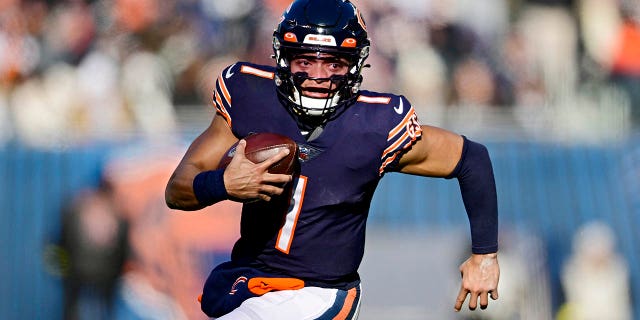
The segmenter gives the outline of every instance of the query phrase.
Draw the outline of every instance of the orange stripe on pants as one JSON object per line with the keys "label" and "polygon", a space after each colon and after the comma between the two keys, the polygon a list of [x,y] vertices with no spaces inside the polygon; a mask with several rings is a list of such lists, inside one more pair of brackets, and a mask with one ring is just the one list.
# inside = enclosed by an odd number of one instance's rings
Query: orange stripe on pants
{"label": "orange stripe on pants", "polygon": [[345,320],[349,314],[353,305],[357,292],[356,288],[353,288],[348,291],[347,296],[345,299],[345,302],[339,313],[332,319],[336,320]]}

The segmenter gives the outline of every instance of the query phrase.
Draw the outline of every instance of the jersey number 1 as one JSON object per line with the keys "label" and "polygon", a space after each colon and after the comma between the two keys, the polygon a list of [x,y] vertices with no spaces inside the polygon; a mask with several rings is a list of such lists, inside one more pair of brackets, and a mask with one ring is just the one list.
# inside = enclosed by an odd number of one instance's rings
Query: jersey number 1
{"label": "jersey number 1", "polygon": [[294,182],[292,196],[290,201],[284,224],[280,230],[278,236],[276,243],[276,249],[288,255],[290,249],[299,215],[302,207],[307,181],[307,176],[299,176]]}

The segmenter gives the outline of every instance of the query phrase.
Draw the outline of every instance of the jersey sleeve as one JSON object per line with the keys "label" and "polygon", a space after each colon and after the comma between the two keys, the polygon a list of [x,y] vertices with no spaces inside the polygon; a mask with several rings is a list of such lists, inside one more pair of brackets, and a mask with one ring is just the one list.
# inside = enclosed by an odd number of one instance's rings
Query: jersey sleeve
{"label": "jersey sleeve", "polygon": [[392,121],[390,125],[392,129],[388,132],[386,146],[381,156],[381,165],[379,169],[379,174],[382,175],[386,172],[394,171],[400,155],[410,148],[422,134],[422,130],[415,110],[404,96],[398,96],[398,99],[394,99],[397,104],[390,106],[395,114],[391,117]]}
{"label": "jersey sleeve", "polygon": [[246,118],[242,115],[253,111],[251,109],[255,101],[262,101],[266,92],[272,93],[274,73],[269,67],[243,62],[237,62],[225,68],[224,68],[216,80],[216,84],[213,95],[213,103],[217,114],[224,118],[231,129],[235,117],[236,122]]}
{"label": "jersey sleeve", "polygon": [[222,116],[230,127],[232,126],[232,120],[230,111],[232,106],[232,97],[230,88],[232,84],[232,78],[235,73],[235,68],[237,64],[232,65],[227,67],[221,72],[216,81],[216,84],[213,95],[213,104],[215,108],[218,115]]}

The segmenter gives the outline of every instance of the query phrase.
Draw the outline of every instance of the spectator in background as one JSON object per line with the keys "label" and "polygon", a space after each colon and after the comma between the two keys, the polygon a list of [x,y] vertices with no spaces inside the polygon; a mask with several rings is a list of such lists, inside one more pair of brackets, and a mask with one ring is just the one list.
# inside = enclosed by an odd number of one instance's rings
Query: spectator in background
{"label": "spectator in background", "polygon": [[41,45],[37,39],[42,31],[43,22],[47,15],[47,9],[45,3],[29,1],[23,4],[18,1],[0,1],[0,147],[13,138],[16,130],[13,119],[13,112],[10,102],[13,88],[35,71],[41,63]]}
{"label": "spectator in background", "polygon": [[507,77],[513,85],[511,93],[513,96],[513,105],[520,107],[539,107],[545,104],[546,94],[544,83],[538,72],[538,69],[531,63],[529,49],[525,38],[521,33],[516,30],[510,30],[506,36],[502,45],[502,58]]}
{"label": "spectator in background", "polygon": [[22,79],[30,75],[39,66],[41,53],[41,46],[37,38],[42,30],[41,26],[46,14],[41,5],[27,3],[20,7],[20,1],[0,1],[0,90],[9,89]]}
{"label": "spectator in background", "polygon": [[44,33],[44,63],[49,63],[64,62],[73,65],[77,65],[90,50],[95,41],[97,36],[96,21],[90,6],[83,1],[69,1],[59,5],[56,9],[51,11],[50,16],[47,22],[48,27]]}
{"label": "spectator in background", "polygon": [[102,45],[97,45],[85,57],[76,68],[75,76],[77,80],[76,94],[82,98],[82,135],[86,137],[91,141],[114,141],[122,139],[123,133],[133,131],[134,123],[130,112],[126,107],[124,94],[121,89],[120,70],[120,62]]}
{"label": "spectator in background", "polygon": [[454,95],[454,102],[458,105],[465,105],[488,106],[494,105],[494,99],[496,92],[495,82],[492,73],[487,64],[480,60],[470,57],[458,63],[453,71],[451,82]]}
{"label": "spectator in background", "polygon": [[[369,28],[377,32],[375,37],[382,43],[390,44],[379,48],[374,47],[372,51],[378,53],[377,61],[370,62],[376,67],[366,69],[367,77],[364,81],[369,86],[385,89],[390,87],[394,90],[404,91],[415,107],[418,116],[426,118],[433,115],[433,110],[445,106],[446,78],[446,68],[440,56],[428,42],[429,37],[426,31],[428,27],[426,20],[414,17],[409,19],[398,9],[390,8],[381,21]],[[394,67],[393,69],[384,68],[385,63],[384,59]],[[394,74],[396,81],[389,77],[388,74]]]}
{"label": "spectator in background", "polygon": [[602,222],[590,222],[579,229],[576,233],[573,240],[573,252],[563,267],[561,274],[561,282],[565,295],[565,302],[558,314],[557,320],[594,320],[598,319],[617,320],[628,320],[632,319],[630,294],[629,271],[625,261],[616,251],[616,239],[612,229],[606,224]]}
{"label": "spectator in background", "polygon": [[82,135],[83,103],[81,98],[77,93],[78,88],[75,68],[68,64],[61,62],[46,69],[41,75],[30,77],[15,87],[9,98],[13,114],[16,133],[20,140],[28,145],[43,148],[49,148],[53,146],[76,144],[79,140],[86,138]]}
{"label": "spectator in background", "polygon": [[88,190],[77,195],[69,208],[64,210],[60,245],[67,258],[68,267],[64,273],[65,300],[64,305],[64,320],[87,319],[103,320],[112,319],[112,311],[117,285],[122,273],[128,252],[128,224],[114,201],[110,182],[104,179],[96,190]]}
{"label": "spectator in background", "polygon": [[526,60],[525,65],[532,69],[542,86],[546,103],[556,103],[574,95],[577,87],[578,31],[574,15],[571,10],[572,0],[525,0],[518,15],[517,20],[512,28],[523,39],[521,43],[524,47]]}
{"label": "spectator in background", "polygon": [[599,0],[581,0],[578,9],[580,20],[581,33],[584,44],[586,61],[592,65],[588,70],[593,78],[605,84],[609,83],[621,90],[625,98],[617,105],[628,104],[631,110],[631,120],[637,127],[640,123],[640,5],[637,1]]}
{"label": "spectator in background", "polygon": [[500,106],[510,105],[513,103],[510,92],[510,84],[501,73],[490,50],[489,36],[481,37],[474,29],[462,22],[455,19],[455,15],[443,9],[432,14],[429,26],[429,43],[440,56],[446,67],[447,73],[445,80],[448,85],[447,99],[447,105]]}
{"label": "spectator in background", "polygon": [[123,75],[122,82],[123,93],[139,130],[148,137],[161,137],[160,133],[171,132],[176,128],[175,111],[172,101],[172,96],[173,79],[163,59],[153,52],[145,50],[141,50],[133,53],[125,59],[121,71]]}
{"label": "spectator in background", "polygon": [[617,36],[616,36],[621,20],[619,6],[619,0],[579,0],[577,7],[577,14],[583,48],[586,60],[594,62],[602,70],[596,70],[603,73],[610,69],[613,52]]}
{"label": "spectator in background", "polygon": [[631,107],[631,113],[632,121],[640,128],[640,4],[636,1],[623,1],[621,8],[621,22],[612,54],[611,69],[611,78],[612,82],[621,88],[628,96]]}

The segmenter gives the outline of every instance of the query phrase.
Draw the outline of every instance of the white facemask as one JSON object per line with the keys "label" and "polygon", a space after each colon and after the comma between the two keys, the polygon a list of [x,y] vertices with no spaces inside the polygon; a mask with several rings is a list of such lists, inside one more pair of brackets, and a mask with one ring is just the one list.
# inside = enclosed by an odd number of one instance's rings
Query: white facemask
{"label": "white facemask", "polygon": [[305,111],[308,115],[315,116],[320,116],[325,112],[325,108],[328,108],[336,106],[340,100],[339,94],[337,92],[332,98],[313,98],[304,96],[300,94],[298,90],[294,87],[292,99],[293,102],[303,107]]}

